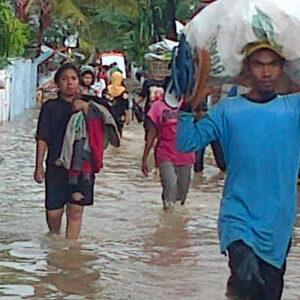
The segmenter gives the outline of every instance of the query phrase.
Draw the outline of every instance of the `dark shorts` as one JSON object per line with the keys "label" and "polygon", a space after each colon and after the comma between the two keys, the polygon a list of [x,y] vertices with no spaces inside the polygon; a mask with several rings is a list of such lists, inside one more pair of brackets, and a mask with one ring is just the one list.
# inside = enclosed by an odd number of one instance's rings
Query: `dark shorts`
{"label": "dark shorts", "polygon": [[93,205],[93,201],[94,179],[90,182],[83,181],[79,177],[79,183],[75,185],[68,184],[68,174],[67,170],[61,167],[51,165],[47,167],[46,174],[46,190],[45,205],[46,209],[51,210],[63,208],[65,204],[70,203],[79,205],[84,206],[89,205]]}
{"label": "dark shorts", "polygon": [[67,183],[60,183],[46,182],[46,198],[45,205],[46,209],[51,210],[63,208],[65,204],[70,203],[80,205],[82,206],[93,205],[93,195],[94,183],[83,183],[75,185],[71,185]]}
{"label": "dark shorts", "polygon": [[231,275],[227,284],[227,296],[231,299],[267,300],[277,300],[281,299],[284,283],[283,277],[286,269],[286,262],[280,269],[273,266],[259,258],[249,246],[245,244],[242,240],[238,240],[229,245],[228,249],[229,257],[229,266],[231,271]]}

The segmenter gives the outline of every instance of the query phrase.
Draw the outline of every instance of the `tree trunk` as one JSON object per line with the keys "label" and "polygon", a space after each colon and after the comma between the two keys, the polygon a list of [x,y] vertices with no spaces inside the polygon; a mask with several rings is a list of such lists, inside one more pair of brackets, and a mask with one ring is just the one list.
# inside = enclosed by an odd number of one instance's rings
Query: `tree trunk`
{"label": "tree trunk", "polygon": [[176,25],[175,23],[176,15],[175,11],[176,7],[176,0],[167,0],[166,7],[166,36],[167,38],[175,41],[177,40]]}

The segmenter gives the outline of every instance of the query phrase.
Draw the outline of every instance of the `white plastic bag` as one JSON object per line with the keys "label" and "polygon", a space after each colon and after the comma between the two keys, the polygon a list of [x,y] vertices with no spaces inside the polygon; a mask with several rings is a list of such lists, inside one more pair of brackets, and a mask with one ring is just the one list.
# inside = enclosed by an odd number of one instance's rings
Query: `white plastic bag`
{"label": "white plastic bag", "polygon": [[228,82],[235,78],[242,70],[244,57],[244,49],[247,44],[260,41],[267,41],[273,46],[280,51],[287,60],[286,69],[287,74],[297,83],[300,84],[300,6],[299,0],[218,0],[207,7],[192,19],[185,27],[184,32],[191,47],[193,48],[198,47],[210,50],[211,61],[210,80],[211,84],[223,83]]}

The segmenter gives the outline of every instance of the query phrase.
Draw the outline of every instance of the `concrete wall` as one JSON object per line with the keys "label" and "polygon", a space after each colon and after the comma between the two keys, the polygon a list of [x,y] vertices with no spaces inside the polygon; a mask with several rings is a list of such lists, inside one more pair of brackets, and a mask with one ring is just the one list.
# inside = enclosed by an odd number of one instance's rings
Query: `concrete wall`
{"label": "concrete wall", "polygon": [[30,60],[20,59],[16,59],[11,61],[11,65],[5,69],[0,71],[0,83],[4,83],[4,89],[0,89],[0,122],[14,120],[15,117],[22,114],[24,110],[30,108],[34,106],[36,102],[37,69],[37,65]]}

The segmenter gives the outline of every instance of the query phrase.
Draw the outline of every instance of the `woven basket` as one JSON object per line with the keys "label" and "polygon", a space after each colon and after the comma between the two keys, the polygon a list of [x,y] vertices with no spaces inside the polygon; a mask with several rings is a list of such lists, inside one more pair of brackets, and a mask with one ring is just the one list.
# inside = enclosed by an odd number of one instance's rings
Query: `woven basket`
{"label": "woven basket", "polygon": [[153,76],[171,76],[171,70],[170,61],[166,60],[147,60],[149,68],[149,70]]}

